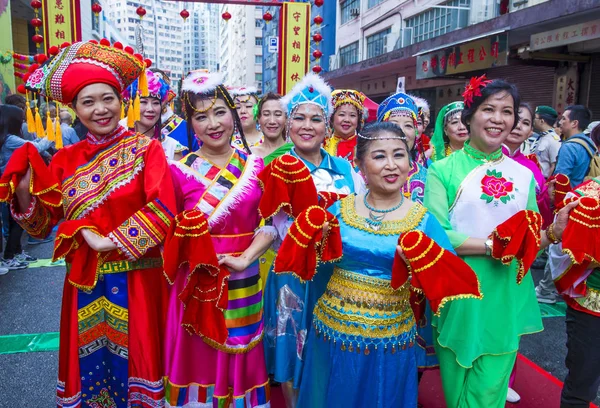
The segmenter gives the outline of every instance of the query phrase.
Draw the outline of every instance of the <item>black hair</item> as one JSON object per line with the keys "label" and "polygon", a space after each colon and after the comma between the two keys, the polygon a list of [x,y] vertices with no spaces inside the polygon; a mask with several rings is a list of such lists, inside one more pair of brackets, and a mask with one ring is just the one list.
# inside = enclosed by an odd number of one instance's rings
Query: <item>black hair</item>
{"label": "black hair", "polygon": [[480,88],[481,96],[474,96],[472,103],[462,111],[461,121],[467,128],[470,134],[470,127],[468,123],[474,115],[481,104],[490,97],[496,94],[504,92],[508,93],[513,99],[513,110],[514,122],[511,130],[515,128],[519,121],[518,108],[521,103],[521,99],[517,87],[513,84],[501,79],[496,79],[484,87]]}
{"label": "black hair", "polygon": [[556,123],[558,116],[546,113],[536,112],[537,116],[546,124],[551,127]]}
{"label": "black hair", "polygon": [[578,120],[578,129],[581,131],[585,130],[591,122],[592,115],[589,109],[582,105],[571,105],[566,108],[565,111],[570,111],[569,118],[570,121]]}
{"label": "black hair", "polygon": [[[349,103],[345,103],[354,107],[357,111],[358,119],[356,131],[357,133],[361,131],[362,129],[363,116],[364,112],[357,107]],[[334,116],[337,111],[343,104],[342,104],[335,109],[331,115],[330,120],[330,128],[333,129],[334,120]]]}
{"label": "black hair", "polygon": [[[258,104],[257,119],[261,119],[260,118],[262,114],[262,109],[264,104],[269,101],[273,101],[280,102],[282,96],[279,94],[271,92],[269,92],[261,98]],[[286,138],[285,125],[281,133],[281,136],[284,140],[284,142]],[[286,116],[285,108],[284,110],[282,106],[282,111]]]}
{"label": "black hair", "polygon": [[[120,100],[121,100],[121,95],[115,87],[111,85],[109,85],[112,90],[117,98]],[[71,104],[73,108],[76,108],[77,101],[78,97],[78,93],[73,99],[71,103]]]}
{"label": "black hair", "polygon": [[[187,129],[188,148],[191,153],[193,143],[194,133],[192,123],[192,118],[194,114],[196,103],[201,100],[207,100],[214,98],[213,94],[208,95],[204,94],[198,94],[191,92],[184,92],[182,95],[182,108],[185,114]],[[230,111],[232,113],[235,125],[240,135],[244,148],[248,154],[252,153],[247,143],[237,109],[230,107],[235,105],[233,99],[225,87],[219,84],[216,89],[216,98],[225,101],[226,105]]]}
{"label": "black hair", "polygon": [[[372,122],[374,123],[367,124],[360,134],[357,138],[356,152],[355,156],[358,161],[364,160],[370,146],[374,140],[376,140],[379,134],[385,132],[393,133],[397,137],[401,139],[405,146],[407,152],[409,152],[407,140],[405,134],[401,128],[392,122]],[[409,159],[411,157],[409,153]]]}
{"label": "black hair", "polygon": [[530,113],[532,121],[535,117],[535,113],[532,107],[529,103],[525,102],[521,102],[519,106],[519,109],[524,109],[528,111]]}
{"label": "black hair", "polygon": [[3,145],[8,135],[12,135],[21,136],[21,128],[23,123],[23,119],[24,115],[23,110],[16,106],[10,105],[0,105],[0,147]]}
{"label": "black hair", "polygon": [[590,134],[590,136],[592,140],[597,147],[598,148],[600,148],[600,125],[596,125],[592,130]]}
{"label": "black hair", "polygon": [[5,99],[5,104],[15,106],[23,110],[25,110],[27,106],[25,97],[21,95],[17,94],[10,94],[12,95],[8,95]]}

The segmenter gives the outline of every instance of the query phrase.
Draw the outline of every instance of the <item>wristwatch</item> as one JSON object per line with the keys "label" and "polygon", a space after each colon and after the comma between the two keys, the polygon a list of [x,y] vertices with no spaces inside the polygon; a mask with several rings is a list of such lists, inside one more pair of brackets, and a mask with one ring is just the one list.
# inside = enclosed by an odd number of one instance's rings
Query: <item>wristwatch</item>
{"label": "wristwatch", "polygon": [[490,238],[485,241],[486,254],[487,256],[491,256],[492,254],[493,240]]}

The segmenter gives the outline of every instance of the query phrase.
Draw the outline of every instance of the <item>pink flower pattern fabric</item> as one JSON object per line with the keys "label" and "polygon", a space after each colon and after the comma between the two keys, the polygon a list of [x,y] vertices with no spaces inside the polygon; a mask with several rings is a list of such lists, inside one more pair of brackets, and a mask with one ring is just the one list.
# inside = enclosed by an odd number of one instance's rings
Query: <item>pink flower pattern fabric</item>
{"label": "pink flower pattern fabric", "polygon": [[491,170],[487,170],[486,175],[482,178],[481,183],[482,194],[480,198],[488,203],[492,203],[494,200],[498,200],[504,204],[505,204],[513,198],[514,187],[513,183],[502,176],[502,173],[493,169]]}

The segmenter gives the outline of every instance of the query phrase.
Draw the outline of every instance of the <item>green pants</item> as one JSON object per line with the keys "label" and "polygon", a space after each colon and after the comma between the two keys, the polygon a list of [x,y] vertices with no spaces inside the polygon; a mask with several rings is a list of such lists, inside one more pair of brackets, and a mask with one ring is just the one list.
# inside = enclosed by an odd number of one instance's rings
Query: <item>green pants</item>
{"label": "green pants", "polygon": [[452,350],[439,346],[436,341],[436,350],[440,365],[440,371],[445,399],[448,408],[501,408],[505,407],[509,379],[516,359],[516,352],[500,355],[483,355],[476,359],[471,368],[466,368],[459,365],[456,360],[456,356]]}

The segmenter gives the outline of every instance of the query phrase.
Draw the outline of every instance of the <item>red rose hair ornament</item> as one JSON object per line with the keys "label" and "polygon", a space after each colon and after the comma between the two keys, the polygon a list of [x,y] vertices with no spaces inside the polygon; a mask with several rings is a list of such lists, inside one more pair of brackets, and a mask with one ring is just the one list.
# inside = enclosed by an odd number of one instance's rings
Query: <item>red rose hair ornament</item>
{"label": "red rose hair ornament", "polygon": [[[435,315],[439,315],[440,309],[449,301],[460,298],[474,298],[481,299],[480,285],[476,274],[462,259],[442,248],[421,231],[414,230],[402,234],[398,242],[408,262],[409,267],[398,253],[395,254],[392,270],[391,287],[397,289],[407,283],[410,274],[411,278],[410,283],[414,292],[423,295],[429,300],[431,308]],[[414,309],[416,298],[411,295],[411,302]],[[417,322],[421,317],[415,311]]]}
{"label": "red rose hair ornament", "polygon": [[492,257],[501,261],[505,265],[509,265],[515,257],[518,262],[518,271],[516,281],[520,284],[532,265],[539,251],[541,243],[541,234],[542,218],[540,214],[534,211],[528,210],[522,210],[517,213],[501,224],[492,232],[491,237],[493,242],[492,249]]}
{"label": "red rose hair ornament", "polygon": [[467,85],[463,94],[462,93],[464,103],[466,107],[470,107],[473,102],[474,98],[482,95],[481,93],[481,89],[486,87],[490,83],[493,81],[487,79],[485,74],[479,77],[472,77],[470,81]]}
{"label": "red rose hair ornament", "polygon": [[[316,272],[317,264],[321,262],[334,262],[342,257],[342,245],[339,224],[335,216],[318,206],[311,206],[300,214],[290,227],[274,262],[274,273],[292,273],[304,281],[312,279]],[[325,223],[330,224],[324,235],[323,228]]]}

